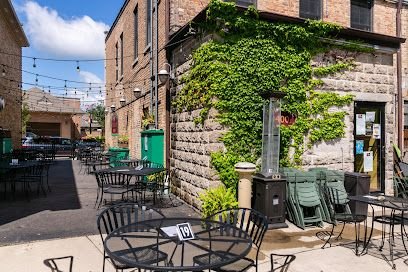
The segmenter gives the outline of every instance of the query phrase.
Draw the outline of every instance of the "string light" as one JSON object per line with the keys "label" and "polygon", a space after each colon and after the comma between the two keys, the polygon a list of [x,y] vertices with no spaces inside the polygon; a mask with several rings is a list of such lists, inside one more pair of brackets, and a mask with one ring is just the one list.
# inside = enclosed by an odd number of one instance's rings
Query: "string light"
{"label": "string light", "polygon": [[36,68],[36,58],[33,58],[33,68]]}
{"label": "string light", "polygon": [[80,73],[79,61],[76,61],[77,65],[76,69],[78,73],[79,71]]}
{"label": "string light", "polygon": [[2,76],[5,77],[6,75],[6,71],[4,66],[3,64],[2,72]]}

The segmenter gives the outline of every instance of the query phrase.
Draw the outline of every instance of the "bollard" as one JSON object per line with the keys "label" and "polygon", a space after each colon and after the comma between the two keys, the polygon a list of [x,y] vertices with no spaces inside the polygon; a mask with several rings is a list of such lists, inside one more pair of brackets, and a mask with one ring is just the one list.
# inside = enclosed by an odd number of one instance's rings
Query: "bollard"
{"label": "bollard", "polygon": [[238,172],[239,176],[238,193],[238,197],[239,207],[244,208],[251,208],[252,186],[252,176],[256,169],[256,168],[255,164],[246,162],[240,162],[236,164],[235,165],[235,171]]}

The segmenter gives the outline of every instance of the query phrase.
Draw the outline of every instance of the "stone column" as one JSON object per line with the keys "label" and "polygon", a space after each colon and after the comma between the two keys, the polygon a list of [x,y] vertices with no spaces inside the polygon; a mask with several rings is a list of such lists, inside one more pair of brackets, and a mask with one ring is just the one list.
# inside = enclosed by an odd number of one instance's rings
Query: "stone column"
{"label": "stone column", "polygon": [[256,168],[255,164],[250,163],[246,162],[240,162],[235,165],[235,170],[238,172],[239,176],[238,193],[238,197],[239,207],[246,208],[251,208],[252,186],[252,176],[256,169]]}

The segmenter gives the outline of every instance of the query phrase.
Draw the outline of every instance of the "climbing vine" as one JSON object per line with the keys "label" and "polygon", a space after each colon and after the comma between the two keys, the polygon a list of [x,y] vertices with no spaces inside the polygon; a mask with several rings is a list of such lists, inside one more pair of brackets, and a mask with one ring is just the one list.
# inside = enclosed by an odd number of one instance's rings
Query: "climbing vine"
{"label": "climbing vine", "polygon": [[[213,167],[218,171],[220,178],[227,187],[235,188],[237,177],[234,171],[234,164],[242,160],[256,162],[261,153],[262,109],[265,101],[261,96],[273,90],[280,90],[286,94],[282,102],[282,110],[297,115],[296,123],[289,127],[281,127],[281,145],[280,164],[284,166],[301,164],[303,153],[315,143],[337,139],[344,136],[344,118],[347,113],[340,108],[351,103],[353,99],[351,95],[342,96],[333,92],[316,90],[322,87],[323,81],[319,78],[353,68],[353,54],[349,55],[350,47],[360,52],[358,42],[343,49],[337,45],[330,45],[325,38],[333,38],[341,29],[337,25],[315,21],[308,21],[304,24],[271,23],[259,19],[257,11],[251,7],[244,13],[238,12],[233,3],[228,3],[217,0],[212,0],[208,8],[206,21],[198,26],[204,33],[214,33],[214,39],[201,45],[192,55],[192,67],[188,74],[182,79],[183,87],[177,95],[174,105],[179,112],[201,109],[200,116],[195,119],[196,123],[203,123],[212,107],[218,111],[218,121],[229,128],[221,139],[226,148],[226,152],[215,152],[211,155]],[[316,55],[324,56],[323,61],[317,65],[311,62]]]}

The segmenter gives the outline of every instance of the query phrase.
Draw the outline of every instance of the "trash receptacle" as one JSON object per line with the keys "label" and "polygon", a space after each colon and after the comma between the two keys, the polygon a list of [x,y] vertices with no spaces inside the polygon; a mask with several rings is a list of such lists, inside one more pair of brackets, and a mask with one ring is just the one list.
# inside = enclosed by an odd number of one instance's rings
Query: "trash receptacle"
{"label": "trash receptacle", "polygon": [[158,130],[146,130],[141,132],[141,154],[142,158],[148,161],[163,165],[164,159],[164,131],[160,129]]}
{"label": "trash receptacle", "polygon": [[116,167],[122,165],[119,163],[119,159],[120,160],[128,159],[129,154],[129,150],[128,148],[124,148],[112,147],[110,148],[109,149],[109,153],[111,153],[111,155],[109,159],[110,161],[110,166],[112,167]]}
{"label": "trash receptacle", "polygon": [[[352,196],[369,194],[370,188],[370,176],[364,173],[350,172],[345,172],[344,184],[345,188],[348,194]],[[349,204],[351,211],[356,214],[363,215],[367,215],[367,210],[368,204],[363,203],[354,201],[350,201]]]}
{"label": "trash receptacle", "polygon": [[0,154],[12,153],[12,145],[11,132],[8,130],[4,129],[0,129]]}

